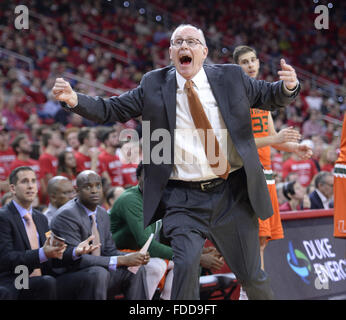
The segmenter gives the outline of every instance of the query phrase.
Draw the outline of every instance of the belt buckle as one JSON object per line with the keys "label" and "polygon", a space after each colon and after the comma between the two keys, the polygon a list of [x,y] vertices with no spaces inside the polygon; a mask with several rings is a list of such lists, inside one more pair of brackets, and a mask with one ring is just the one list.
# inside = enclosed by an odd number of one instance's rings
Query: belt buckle
{"label": "belt buckle", "polygon": [[207,191],[207,189],[205,187],[209,185],[210,183],[211,185],[211,181],[207,181],[209,182],[204,182],[200,184],[201,190],[203,191]]}

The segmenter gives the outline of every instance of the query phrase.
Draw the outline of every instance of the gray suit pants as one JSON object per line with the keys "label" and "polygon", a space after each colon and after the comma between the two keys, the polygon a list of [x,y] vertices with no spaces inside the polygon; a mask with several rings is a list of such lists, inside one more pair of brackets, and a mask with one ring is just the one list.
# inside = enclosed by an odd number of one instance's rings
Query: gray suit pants
{"label": "gray suit pants", "polygon": [[173,250],[174,274],[171,299],[176,300],[199,299],[199,265],[202,249],[206,238],[210,239],[223,256],[226,262],[246,291],[250,299],[272,299],[273,295],[267,274],[260,267],[260,255],[258,229],[258,222],[250,203],[247,191],[245,170],[242,168],[229,175],[228,180],[210,191],[205,192],[200,190],[183,187],[167,186],[163,194],[162,203],[166,213],[163,219],[163,226],[164,236],[169,240]]}

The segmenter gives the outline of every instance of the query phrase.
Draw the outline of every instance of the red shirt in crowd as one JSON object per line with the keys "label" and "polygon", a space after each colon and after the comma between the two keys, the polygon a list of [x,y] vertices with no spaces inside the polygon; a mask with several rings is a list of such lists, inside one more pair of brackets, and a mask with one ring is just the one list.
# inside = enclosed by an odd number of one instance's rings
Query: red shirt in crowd
{"label": "red shirt in crowd", "polygon": [[310,183],[313,178],[318,172],[318,171],[315,164],[313,160],[309,159],[305,160],[299,160],[297,161],[290,158],[286,160],[283,164],[283,169],[282,173],[283,175],[283,179],[285,179],[287,175],[291,172],[296,172],[298,175],[298,180],[302,186],[307,187]]}
{"label": "red shirt in crowd", "polygon": [[101,172],[107,171],[109,175],[111,180],[111,185],[114,186],[122,186],[124,185],[124,181],[122,173],[122,164],[118,156],[116,155],[109,154],[107,151],[103,150],[100,154],[98,158]]}
{"label": "red shirt in crowd", "polygon": [[6,150],[0,151],[0,166],[6,170],[7,173],[8,172],[12,163],[16,158],[16,155],[11,147],[10,147]]}
{"label": "red shirt in crowd", "polygon": [[58,160],[56,157],[48,153],[44,153],[39,157],[40,173],[42,178],[46,176],[48,174],[52,174],[53,176],[57,176],[56,175]]}
{"label": "red shirt in crowd", "polygon": [[272,170],[275,172],[281,173],[282,172],[283,160],[283,155],[279,152],[278,152],[273,155],[271,160],[272,164]]}
{"label": "red shirt in crowd", "polygon": [[76,169],[77,173],[80,173],[82,171],[91,169],[91,159],[90,157],[85,155],[78,151],[77,150],[74,154],[76,159]]}
{"label": "red shirt in crowd", "polygon": [[136,170],[138,166],[138,164],[130,163],[128,164],[123,164],[122,167],[122,172],[124,183],[124,187],[130,186],[128,185],[134,186],[138,184],[138,181],[136,175]]}

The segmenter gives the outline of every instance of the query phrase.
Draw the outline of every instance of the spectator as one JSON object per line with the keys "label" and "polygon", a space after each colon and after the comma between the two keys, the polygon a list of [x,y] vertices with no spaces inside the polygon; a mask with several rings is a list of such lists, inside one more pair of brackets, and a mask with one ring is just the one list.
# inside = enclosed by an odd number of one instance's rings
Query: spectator
{"label": "spectator", "polygon": [[85,170],[90,169],[96,172],[100,171],[98,170],[98,160],[99,151],[97,148],[97,141],[96,134],[94,130],[90,128],[85,127],[80,130],[78,134],[78,138],[80,145],[79,149],[75,153],[77,174]]}
{"label": "spectator", "polygon": [[9,146],[9,137],[7,128],[3,126],[0,126],[0,196],[4,193],[9,191],[9,185],[7,179],[7,178],[9,174],[10,164],[15,160],[16,156],[12,149],[13,148]]}
{"label": "spectator", "polygon": [[10,192],[8,192],[4,194],[1,198],[1,207],[3,207],[8,204],[12,199],[13,201],[13,194]]}
{"label": "spectator", "polygon": [[9,133],[8,129],[4,126],[0,124],[0,167],[3,168],[4,172],[7,173],[10,167],[11,163],[15,160],[16,156],[16,155],[12,148],[9,144]]}
{"label": "spectator", "polygon": [[317,90],[311,90],[309,95],[305,97],[305,99],[308,104],[309,108],[310,111],[315,110],[319,112],[321,111],[322,103],[323,103],[323,99],[321,96],[320,92]]}
{"label": "spectator", "polygon": [[125,188],[137,185],[138,182],[136,176],[136,169],[138,165],[142,158],[142,148],[139,142],[130,141],[126,143],[121,147],[120,158],[122,165],[122,171],[124,182],[123,180],[123,185]]}
{"label": "spectator", "polygon": [[337,159],[337,152],[336,148],[332,145],[330,146],[328,146],[322,153],[320,161],[321,166],[321,170],[324,171],[332,172],[334,167],[335,162]]}
{"label": "spectator", "polygon": [[[32,145],[28,138],[26,134],[21,134],[17,136],[16,137],[12,143],[12,147],[14,151],[16,154],[16,158],[12,163],[10,167],[10,172],[11,172],[16,168],[22,166],[28,166],[33,169],[38,179],[41,177],[40,170],[39,162],[38,161],[31,158],[30,159],[30,154],[32,151]],[[38,181],[38,192],[40,195],[41,189],[40,182]]]}
{"label": "spectator", "polygon": [[309,194],[309,197],[311,205],[310,208],[313,209],[328,209],[333,207],[332,200],[333,194],[334,178],[332,172],[320,171],[315,178],[315,190]]}
{"label": "spectator", "polygon": [[76,178],[77,174],[76,165],[76,161],[73,150],[70,148],[68,148],[62,152],[58,155],[58,161],[57,174],[60,175],[67,177],[68,179],[72,181],[73,186],[77,185],[76,184]]}
{"label": "spectator", "polygon": [[310,116],[308,120],[304,122],[303,126],[302,127],[302,134],[304,138],[310,138],[317,135],[323,134],[325,129],[322,122],[321,121],[321,115],[320,111],[313,109],[310,112]]}
{"label": "spectator", "polygon": [[74,151],[78,151],[78,149],[80,145],[78,138],[79,129],[75,127],[71,127],[65,130],[65,139],[69,147],[70,146]]}
{"label": "spectator", "polygon": [[104,145],[104,149],[98,157],[98,160],[101,168],[102,174],[109,182],[113,186],[123,186],[124,182],[122,172],[122,164],[117,154],[117,150],[119,147],[119,139],[117,131],[115,128],[108,128],[103,134],[101,140]]}
{"label": "spectator", "polygon": [[48,203],[47,192],[47,188],[48,182],[52,177],[56,176],[57,170],[58,161],[57,156],[62,145],[62,141],[61,136],[59,131],[50,131],[42,135],[42,140],[44,151],[39,158],[39,162],[41,178],[41,200],[40,198],[41,203]]}
{"label": "spectator", "polygon": [[106,195],[106,202],[108,209],[111,209],[114,203],[125,190],[123,187],[119,186],[115,187],[111,187],[108,191]]}
{"label": "spectator", "polygon": [[294,182],[287,182],[283,185],[283,189],[282,190],[283,194],[288,201],[280,205],[280,212],[287,211],[291,211],[309,209],[310,207],[310,201],[308,196],[306,193],[306,188],[303,186],[297,181],[292,181]]}
{"label": "spectator", "polygon": [[67,178],[63,176],[55,176],[50,179],[48,183],[47,191],[49,199],[49,204],[48,209],[44,213],[48,220],[48,225],[50,226],[51,221],[56,214],[56,211],[67,202],[75,197],[76,193],[71,181]]}
{"label": "spectator", "polygon": [[283,167],[282,176],[284,180],[290,172],[296,172],[298,175],[298,180],[297,180],[302,186],[307,187],[310,183],[313,178],[318,172],[318,171],[315,164],[313,160],[309,159],[306,159],[302,160],[295,154],[291,154],[291,156],[283,163]]}

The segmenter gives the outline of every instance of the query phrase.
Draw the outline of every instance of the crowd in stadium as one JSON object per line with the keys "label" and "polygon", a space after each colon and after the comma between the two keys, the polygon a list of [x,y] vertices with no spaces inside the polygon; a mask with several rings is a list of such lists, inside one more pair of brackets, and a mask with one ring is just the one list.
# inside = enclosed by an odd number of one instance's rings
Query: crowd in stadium
{"label": "crowd in stadium", "polygon": [[[39,176],[44,179],[46,169],[41,167],[49,133],[53,129],[59,137],[51,157],[54,164],[51,174],[55,175],[58,164],[59,153],[70,147],[74,150],[77,161],[77,174],[81,159],[79,149],[84,142],[76,136],[83,136],[83,127],[91,127],[95,138],[89,147],[102,148],[93,154],[99,156],[99,171],[106,160],[101,156],[104,146],[103,129],[77,115],[65,112],[50,94],[55,78],[67,72],[114,89],[126,90],[135,87],[146,71],[169,64],[166,48],[169,46],[170,29],[161,21],[150,21],[147,13],[162,8],[162,19],[169,18],[172,24],[175,18],[198,24],[206,30],[207,40],[211,43],[209,55],[210,62],[232,63],[231,55],[233,46],[245,43],[252,44],[266,63],[262,63],[261,78],[271,81],[275,78],[269,64],[278,57],[285,56],[293,64],[341,86],[345,85],[344,51],[345,25],[340,14],[341,10],[336,10],[331,21],[331,32],[326,33],[318,32],[307,26],[309,19],[298,19],[296,14],[312,17],[311,7],[301,2],[289,1],[276,10],[272,2],[264,1],[260,8],[254,5],[254,0],[243,1],[234,1],[230,7],[222,1],[207,1],[202,3],[198,1],[148,1],[142,6],[131,7],[131,3],[120,2],[108,3],[84,1],[82,7],[78,2],[56,1],[54,5],[49,1],[31,1],[29,7],[34,13],[28,30],[15,30],[10,22],[13,6],[4,7],[0,14],[0,42],[2,48],[32,59],[33,69],[30,74],[23,61],[2,51],[0,66],[1,163],[2,194],[7,191],[6,178],[17,162],[13,162],[19,153],[11,147],[19,133],[26,134],[27,157],[37,162]],[[306,195],[314,190],[313,179],[319,171],[331,171],[338,152],[340,125],[337,121],[341,119],[346,106],[339,87],[333,88],[334,95],[327,94],[325,90],[314,86],[312,81],[304,80],[301,94],[295,102],[280,113],[273,114],[277,131],[287,126],[292,126],[299,130],[305,140],[313,149],[313,159],[301,161],[278,151],[272,151],[273,168],[278,183],[295,178],[290,171],[297,171],[298,182],[303,186]],[[130,164],[124,164],[127,144],[121,148],[119,143],[118,178],[104,180],[110,185],[125,187],[136,183],[134,170],[140,159],[140,155]],[[111,93],[82,82],[72,79],[71,83],[80,92],[93,95],[111,95]],[[81,31],[90,32],[118,44],[114,47],[85,37]],[[117,124],[117,131],[126,128],[137,129],[140,134],[140,119],[123,125]],[[132,168],[131,182],[125,182],[129,173],[128,165]],[[264,43],[260,34],[264,29],[267,34]],[[47,204],[44,194],[40,205]],[[89,155],[88,151],[83,153],[86,160]],[[110,188],[105,185],[105,193]]]}

